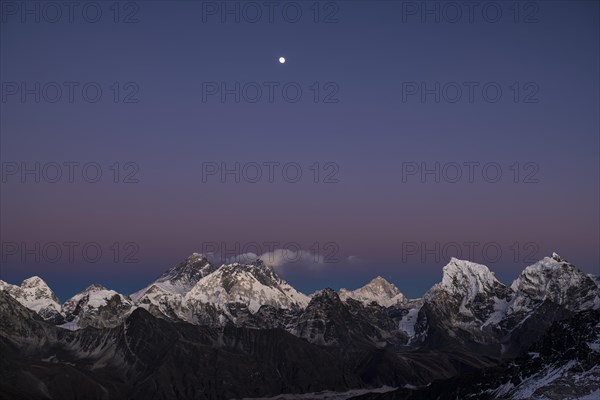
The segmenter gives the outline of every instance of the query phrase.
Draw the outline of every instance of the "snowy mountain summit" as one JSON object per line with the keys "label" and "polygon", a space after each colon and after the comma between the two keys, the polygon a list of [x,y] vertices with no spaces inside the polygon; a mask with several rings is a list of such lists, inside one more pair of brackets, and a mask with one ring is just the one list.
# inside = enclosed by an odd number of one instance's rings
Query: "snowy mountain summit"
{"label": "snowy mountain summit", "polygon": [[98,328],[113,327],[119,325],[125,318],[135,307],[133,301],[127,296],[120,294],[113,290],[109,290],[98,284],[93,284],[64,303],[62,307],[62,312],[65,316],[66,323],[60,326],[69,329],[76,329],[91,326]]}
{"label": "snowy mountain summit", "polygon": [[433,287],[431,293],[438,291],[444,291],[450,294],[459,296],[464,299],[465,303],[471,302],[476,298],[478,294],[491,293],[499,290],[504,290],[505,285],[496,279],[495,274],[484,265],[452,257],[448,264],[443,267],[443,276],[442,281]]}
{"label": "snowy mountain summit", "polygon": [[58,322],[62,319],[60,302],[57,297],[44,280],[37,276],[33,276],[23,281],[20,286],[12,285],[0,280],[0,290],[4,290],[20,303],[24,306],[36,312],[46,321]]}
{"label": "snowy mountain summit", "polygon": [[494,274],[486,266],[472,262],[455,258],[451,258],[448,264],[443,267],[443,274],[442,281],[431,288],[424,296],[425,303],[420,313],[428,323],[423,326],[417,327],[416,334],[431,341],[440,341],[448,335],[462,343],[475,343],[484,344],[497,342],[497,335],[496,324],[502,319],[511,294],[510,288],[497,280]]}
{"label": "snowy mountain summit", "polygon": [[339,296],[342,301],[345,301],[350,298],[362,302],[365,306],[373,302],[374,302],[384,307],[389,307],[395,305],[407,303],[407,299],[396,286],[379,276],[377,276],[366,285],[353,291],[343,288],[339,290]]}
{"label": "snowy mountain summit", "polygon": [[168,270],[156,279],[153,283],[141,290],[132,294],[131,298],[137,302],[150,290],[155,294],[158,290],[163,293],[183,295],[193,288],[199,280],[215,271],[215,268],[204,254],[194,253],[183,261]]}
{"label": "snowy mountain summit", "polygon": [[524,309],[533,309],[546,300],[561,305],[572,311],[578,311],[590,309],[599,309],[600,303],[599,290],[594,278],[584,273],[575,266],[554,252],[551,257],[546,257],[525,269],[516,280],[512,283],[511,288],[516,294],[511,306],[511,312],[518,312]]}
{"label": "snowy mountain summit", "polygon": [[155,283],[164,283],[170,285],[174,288],[180,288],[181,291],[189,291],[199,280],[215,271],[215,268],[204,254],[194,253],[185,260],[167,271],[157,279]]}
{"label": "snowy mountain summit", "polygon": [[265,265],[261,260],[257,260],[251,264],[243,264],[235,263],[221,266],[214,272],[201,279],[184,297],[184,301],[188,303],[198,302],[211,304],[217,308],[227,311],[227,304],[240,303],[248,307],[250,313],[255,313],[263,305],[267,305],[282,309],[301,309],[307,306],[310,299],[305,295],[299,292],[276,274],[272,267]]}

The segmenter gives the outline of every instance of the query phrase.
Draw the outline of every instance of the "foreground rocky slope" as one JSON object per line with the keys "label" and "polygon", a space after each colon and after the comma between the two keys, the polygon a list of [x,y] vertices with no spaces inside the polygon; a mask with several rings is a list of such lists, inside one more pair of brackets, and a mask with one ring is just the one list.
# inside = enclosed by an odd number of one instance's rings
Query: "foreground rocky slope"
{"label": "foreground rocky slope", "polygon": [[453,376],[456,363],[463,362],[478,368],[490,364],[465,355],[456,354],[400,356],[391,349],[378,348],[364,341],[346,342],[344,346],[318,346],[279,329],[252,329],[229,326],[216,328],[169,322],[153,316],[143,309],[136,309],[120,326],[100,330],[90,327],[73,331],[62,329],[44,322],[9,296],[0,292],[0,350],[4,356],[0,359],[1,388],[4,398],[33,399],[45,398],[68,399],[82,398],[91,399],[220,399],[269,395],[288,392],[300,393],[324,390],[342,391],[348,388],[375,387],[390,383],[401,385],[412,383],[424,384],[433,379]]}
{"label": "foreground rocky slope", "polygon": [[376,400],[473,399],[509,399],[540,400],[555,399],[570,400],[575,399],[588,400],[597,399],[600,394],[600,312],[596,310],[575,313],[572,317],[552,324],[548,330],[523,354],[515,359],[503,363],[497,366],[459,375],[450,379],[437,381],[423,388],[399,389],[381,394],[371,394],[354,397],[363,400]]}

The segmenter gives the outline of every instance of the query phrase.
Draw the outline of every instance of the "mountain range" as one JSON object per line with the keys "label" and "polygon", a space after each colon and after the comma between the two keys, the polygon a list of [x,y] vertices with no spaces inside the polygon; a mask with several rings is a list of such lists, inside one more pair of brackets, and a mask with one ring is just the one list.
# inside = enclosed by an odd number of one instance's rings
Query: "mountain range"
{"label": "mountain range", "polygon": [[30,277],[17,286],[0,280],[0,374],[0,392],[3,399],[197,399],[266,398],[287,394],[288,398],[318,398],[318,392],[329,393],[327,398],[396,399],[583,399],[600,397],[600,290],[598,277],[586,274],[555,253],[526,268],[511,285],[505,285],[484,265],[453,258],[443,267],[442,280],[417,299],[407,299],[396,286],[379,276],[356,290],[326,288],[309,296],[299,292],[259,259],[249,265],[236,263],[214,266],[204,255],[195,253],[140,290],[126,296],[95,283],[62,304],[41,277]]}

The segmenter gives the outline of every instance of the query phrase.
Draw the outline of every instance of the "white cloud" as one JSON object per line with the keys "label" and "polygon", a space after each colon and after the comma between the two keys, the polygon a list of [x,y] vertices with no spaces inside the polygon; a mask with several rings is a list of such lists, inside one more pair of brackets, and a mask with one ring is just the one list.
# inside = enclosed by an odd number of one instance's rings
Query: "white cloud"
{"label": "white cloud", "polygon": [[347,261],[350,263],[357,264],[362,262],[362,261],[359,257],[354,255],[351,255],[347,257]]}
{"label": "white cloud", "polygon": [[272,267],[280,272],[287,266],[302,266],[315,268],[324,265],[324,261],[323,256],[306,250],[278,249],[274,249],[274,251],[264,253],[259,256],[257,254],[249,252],[237,255],[226,260],[227,263],[232,263],[236,262],[241,263],[250,263],[259,258],[267,265]]}

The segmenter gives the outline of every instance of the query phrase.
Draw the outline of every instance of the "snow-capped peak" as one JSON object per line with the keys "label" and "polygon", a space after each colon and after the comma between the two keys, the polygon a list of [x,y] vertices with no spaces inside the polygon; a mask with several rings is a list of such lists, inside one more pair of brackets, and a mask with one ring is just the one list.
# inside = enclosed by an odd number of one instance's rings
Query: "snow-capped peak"
{"label": "snow-capped peak", "polygon": [[402,304],[407,302],[407,298],[403,295],[397,287],[380,276],[378,276],[364,286],[353,291],[342,288],[339,292],[339,296],[344,302],[349,298],[359,301],[366,305],[374,302],[382,306],[387,307],[398,304]]}
{"label": "snow-capped peak", "polygon": [[118,325],[134,309],[134,305],[131,299],[113,290],[110,290],[99,284],[92,284],[83,291],[77,294],[65,302],[62,307],[62,311],[65,316],[66,323],[60,326],[69,329],[76,329],[88,326],[93,326],[98,328],[111,327]]}
{"label": "snow-capped peak", "polygon": [[20,286],[9,284],[0,280],[0,290],[4,290],[22,305],[39,314],[43,319],[47,320],[58,321],[62,317],[60,314],[61,307],[58,299],[54,293],[42,278],[34,276],[23,280]]}
{"label": "snow-capped peak", "polygon": [[80,294],[92,292],[97,292],[107,290],[104,286],[98,283],[93,283],[81,292]]}
{"label": "snow-capped peak", "polygon": [[116,291],[108,290],[103,286],[96,283],[89,286],[81,292],[75,295],[66,301],[63,305],[63,310],[69,312],[71,308],[75,308],[75,306],[83,300],[91,307],[98,307],[106,304],[106,299],[111,297],[116,294],[119,294]]}
{"label": "snow-capped peak", "polygon": [[537,289],[545,289],[550,281],[554,279],[563,277],[566,279],[574,278],[579,279],[583,274],[573,265],[564,260],[557,254],[553,252],[552,257],[545,257],[536,263],[525,268],[517,279],[513,282],[511,286],[514,291],[523,290],[527,291],[528,286],[535,285]]}
{"label": "snow-capped peak", "polygon": [[551,257],[546,257],[532,265],[526,267],[519,277],[512,283],[511,288],[517,294],[512,306],[514,310],[531,307],[533,303],[549,300],[555,303],[564,305],[573,311],[594,308],[598,308],[600,301],[598,287],[594,279],[584,273],[575,266],[564,259],[554,252]]}
{"label": "snow-capped peak", "polygon": [[221,266],[214,272],[201,279],[184,297],[184,302],[198,302],[211,304],[226,311],[227,304],[234,303],[240,303],[245,304],[250,312],[255,313],[263,305],[268,305],[283,309],[291,309],[304,308],[309,303],[309,298],[295,289],[276,274],[272,268],[258,260],[251,264],[243,264],[235,263]]}
{"label": "snow-capped peak", "polygon": [[444,330],[453,331],[452,335],[457,335],[456,328],[473,335],[482,343],[486,342],[489,338],[482,332],[482,328],[488,325],[495,325],[503,318],[511,292],[508,287],[496,279],[495,274],[484,265],[452,257],[443,270],[443,277],[441,282],[435,285],[425,294],[424,299],[430,314],[428,318],[437,318],[437,323],[445,325]]}
{"label": "snow-capped peak", "polygon": [[23,288],[30,288],[39,287],[45,289],[50,289],[49,287],[43,279],[38,276],[33,276],[31,277],[26,279],[22,281],[21,286]]}
{"label": "snow-capped peak", "polygon": [[214,271],[214,268],[206,256],[199,253],[193,253],[182,262],[167,271],[157,279],[157,282],[170,282],[173,284],[179,284],[183,286],[191,284],[192,287],[198,280]]}
{"label": "snow-capped peak", "polygon": [[141,301],[146,292],[153,286],[159,287],[167,293],[172,294],[184,294],[193,288],[199,280],[215,271],[215,267],[213,266],[205,255],[198,253],[194,253],[183,261],[168,270],[164,273],[152,283],[146,287],[132,294],[131,297],[136,302]]}
{"label": "snow-capped peak", "polygon": [[505,286],[495,278],[495,274],[484,265],[452,257],[448,264],[443,267],[443,277],[442,282],[434,286],[435,289],[447,291],[454,294],[461,294],[465,296],[467,301],[473,300],[478,293],[490,291],[499,285]]}

